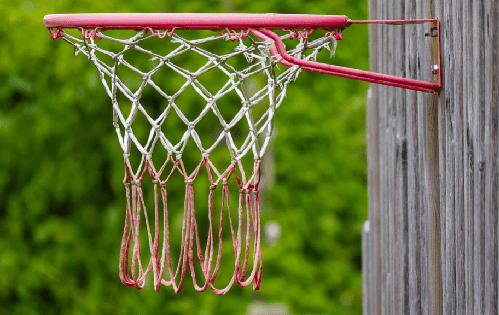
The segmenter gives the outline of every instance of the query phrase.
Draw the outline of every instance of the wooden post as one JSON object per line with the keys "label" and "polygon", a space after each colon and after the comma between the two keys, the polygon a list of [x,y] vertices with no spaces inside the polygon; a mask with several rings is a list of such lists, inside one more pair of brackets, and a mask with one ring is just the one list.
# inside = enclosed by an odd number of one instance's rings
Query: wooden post
{"label": "wooden post", "polygon": [[[387,19],[438,18],[441,22],[441,33],[443,88],[439,96],[373,84],[368,92],[367,105],[369,208],[369,219],[363,229],[364,314],[499,314],[498,260],[499,200],[499,5],[496,0],[461,1],[457,0],[369,0],[370,19]],[[429,81],[433,79],[431,69],[435,63],[431,39],[423,35],[431,28],[431,24],[398,26],[376,25],[370,26],[371,71]]]}

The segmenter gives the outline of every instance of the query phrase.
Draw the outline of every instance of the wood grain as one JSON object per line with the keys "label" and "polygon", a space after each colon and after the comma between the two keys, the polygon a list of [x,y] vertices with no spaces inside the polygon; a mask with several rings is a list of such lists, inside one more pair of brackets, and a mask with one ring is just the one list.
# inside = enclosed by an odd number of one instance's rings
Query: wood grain
{"label": "wood grain", "polygon": [[484,9],[484,26],[485,56],[484,60],[485,66],[484,70],[485,80],[484,92],[485,130],[484,142],[485,144],[485,192],[485,292],[485,298],[484,302],[485,314],[498,314],[498,305],[497,301],[498,291],[497,283],[498,277],[497,227],[498,219],[498,167],[499,160],[497,154],[499,146],[498,131],[498,100],[497,96],[498,90],[498,47],[497,34],[498,14],[497,1],[486,1]]}
{"label": "wood grain", "polygon": [[[367,101],[368,143],[369,233],[363,232],[364,273],[364,310],[364,314],[499,314],[499,244],[498,240],[499,222],[499,6],[496,0],[465,1],[453,0],[427,0],[419,1],[369,0],[370,19],[440,18],[441,24],[441,35],[443,86],[440,96],[375,85],[371,86]],[[433,58],[431,42],[424,35],[429,26],[396,26],[370,27],[371,70],[409,78],[432,80],[431,68],[436,62]]]}

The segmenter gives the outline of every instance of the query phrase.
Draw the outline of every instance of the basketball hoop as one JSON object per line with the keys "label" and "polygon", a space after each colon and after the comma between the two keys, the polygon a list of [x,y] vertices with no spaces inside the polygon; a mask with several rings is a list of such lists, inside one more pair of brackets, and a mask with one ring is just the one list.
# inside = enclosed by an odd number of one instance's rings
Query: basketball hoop
{"label": "basketball hoop", "polygon": [[[143,289],[147,277],[152,271],[155,290],[159,291],[161,284],[172,287],[176,293],[181,290],[186,272],[190,270],[194,287],[198,292],[210,288],[215,294],[225,294],[235,282],[243,287],[252,283],[255,290],[260,286],[262,268],[259,192],[261,159],[267,150],[272,133],[275,111],[282,103],[289,85],[304,70],[394,86],[420,91],[438,93],[440,84],[375,73],[316,62],[319,51],[326,49],[333,55],[343,30],[355,22],[345,16],[261,14],[165,14],[66,14],[45,16],[44,25],[49,29],[53,39],[62,39],[72,45],[76,54],[81,53],[93,63],[112,103],[114,125],[125,160],[126,219],[120,254],[120,278],[125,285]],[[167,184],[173,174],[180,174],[185,182],[185,191],[180,255],[177,266],[173,265],[170,249],[170,226],[168,205]],[[235,258],[234,270],[229,283],[218,289],[215,284],[222,257],[222,234],[224,209],[229,207],[229,180],[234,180],[239,190],[237,220],[233,221],[230,211],[226,210]],[[209,179],[208,218],[209,223],[205,247],[201,248],[200,235],[194,205],[194,183],[203,169]],[[191,89],[203,99],[203,108],[194,119],[188,119],[177,100],[187,89]],[[202,141],[195,127],[208,115],[216,115],[220,127],[214,141],[208,145]],[[165,107],[157,117],[152,117],[141,100],[145,88],[151,89],[165,101]],[[166,70],[184,79],[184,83],[174,92],[167,92],[164,86],[155,81],[155,74]],[[147,174],[154,185],[154,225],[149,222],[142,186]],[[163,129],[170,117],[174,112],[186,127],[180,141],[175,142]],[[183,155],[187,142],[192,140],[199,150],[199,162],[191,173],[184,166]],[[222,115],[218,103],[229,94],[237,95],[238,112],[230,120]],[[211,71],[222,73],[219,79],[226,83],[216,91],[210,91],[199,78]],[[145,221],[151,256],[147,264],[142,264],[140,241],[141,221]],[[179,66],[175,61],[185,54],[195,54],[206,62],[194,70]],[[150,58],[151,68],[145,71],[133,65],[133,60],[127,60],[129,52],[137,52]],[[230,163],[219,171],[209,156],[221,148],[230,156]],[[136,89],[132,89],[119,74],[126,70],[137,74],[142,80]],[[146,43],[155,40],[163,40],[169,49],[165,54],[143,48]],[[139,115],[149,130],[147,140],[142,142],[134,133]],[[178,34],[186,30],[210,30],[218,32],[196,39]],[[213,198],[216,193],[221,194],[222,204],[219,223],[214,222]],[[161,146],[166,150],[168,156],[158,169],[151,157]],[[235,143],[234,126],[243,123],[247,126],[243,142]],[[256,89],[247,87],[246,80],[258,75],[264,78],[265,85]],[[219,54],[206,48],[221,46],[224,41],[234,43],[232,51]],[[129,38],[113,37],[106,30],[134,30]],[[134,169],[129,159],[133,148],[142,156],[139,166]],[[241,160],[251,151],[254,160],[251,171],[246,170]],[[203,284],[197,284],[195,268],[201,269]],[[123,99],[131,104],[129,115],[124,114]],[[313,39],[311,34],[320,29],[325,35]],[[67,29],[79,29],[79,35],[71,35]],[[238,58],[244,59],[245,66],[231,61]],[[163,223],[159,221],[162,207]],[[200,262],[197,268],[194,263],[195,258]],[[113,48],[106,47],[105,43],[111,43]],[[160,237],[160,224],[164,233]],[[260,115],[254,114],[258,107]]]}

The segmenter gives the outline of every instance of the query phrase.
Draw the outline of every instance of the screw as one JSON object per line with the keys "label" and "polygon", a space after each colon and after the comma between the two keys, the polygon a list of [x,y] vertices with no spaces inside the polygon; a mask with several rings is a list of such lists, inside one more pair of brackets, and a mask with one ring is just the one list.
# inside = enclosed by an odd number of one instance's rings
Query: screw
{"label": "screw", "polygon": [[434,74],[438,74],[438,71],[439,69],[438,65],[434,65],[432,68],[432,73]]}
{"label": "screw", "polygon": [[425,32],[425,37],[437,37],[438,35],[437,31],[437,27],[434,27],[430,29],[430,32],[426,33]]}

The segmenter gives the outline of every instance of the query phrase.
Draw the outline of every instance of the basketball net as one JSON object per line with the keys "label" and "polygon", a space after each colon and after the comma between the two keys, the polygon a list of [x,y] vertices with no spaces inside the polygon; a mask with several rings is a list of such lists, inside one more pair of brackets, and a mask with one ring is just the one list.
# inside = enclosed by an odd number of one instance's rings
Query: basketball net
{"label": "basketball net", "polygon": [[[275,112],[284,99],[289,83],[296,79],[301,70],[299,66],[277,66],[281,60],[269,38],[255,30],[242,31],[224,30],[221,35],[197,39],[188,39],[180,36],[172,29],[162,32],[146,28],[125,39],[113,38],[98,29],[91,31],[81,29],[83,37],[73,36],[60,29],[52,31],[52,38],[61,38],[73,45],[75,54],[82,53],[95,65],[112,104],[113,110],[113,123],[124,155],[125,173],[124,183],[127,199],[125,224],[120,253],[119,271],[121,280],[125,285],[143,289],[147,276],[152,272],[155,290],[159,291],[161,285],[171,286],[175,292],[181,291],[188,268],[196,291],[203,291],[209,288],[216,294],[225,294],[234,283],[244,287],[252,283],[255,290],[260,286],[262,267],[259,189],[261,160],[267,149],[272,135]],[[171,253],[167,184],[174,172],[180,174],[185,181],[185,191],[180,252],[178,262],[174,265]],[[334,35],[309,41],[310,30],[292,30],[281,39],[295,38],[287,52],[291,56],[305,60],[315,60],[320,49],[327,48],[333,55],[336,42]],[[229,283],[218,289],[214,283],[220,268],[222,257],[222,231],[224,218],[228,218],[235,259],[234,269]],[[176,102],[177,97],[191,86],[205,101],[204,107],[195,119],[189,120]],[[209,184],[208,213],[196,213],[194,205],[194,183],[200,172],[206,168]],[[203,143],[195,128],[207,113],[215,114],[220,124],[219,133],[212,144]],[[153,81],[152,76],[167,67],[184,78],[185,82],[176,93],[168,94],[162,86]],[[140,101],[145,86],[151,87],[168,103],[158,117],[152,117]],[[238,112],[231,120],[225,120],[216,103],[229,92],[236,92],[240,100]],[[186,126],[181,141],[176,142],[161,130],[173,110]],[[199,76],[214,69],[222,71],[226,82],[219,91],[211,92],[197,80]],[[174,64],[175,57],[187,53],[195,53],[206,60],[205,64],[194,72]],[[191,173],[187,171],[182,158],[187,143],[191,138],[201,153],[199,163]],[[154,222],[149,222],[142,186],[147,176],[151,178],[154,189]],[[124,57],[132,50],[148,55],[154,65],[151,71],[143,72]],[[227,39],[237,43],[236,49],[228,54],[218,55],[203,48],[209,42],[220,42],[221,46]],[[133,92],[119,75],[123,66],[143,77],[139,88]],[[233,218],[229,209],[229,180],[235,177],[239,192],[237,218]],[[134,133],[134,123],[141,114],[148,123],[149,135],[147,141],[141,143]],[[141,44],[159,37],[171,48],[167,54],[159,54],[143,48]],[[215,149],[225,150],[232,162],[223,169],[217,169],[209,156]],[[249,130],[242,145],[236,146],[232,129],[240,121],[247,123]],[[245,80],[257,74],[266,77],[266,85],[257,90],[246,88]],[[140,228],[145,220],[150,257],[144,264]],[[197,221],[200,215],[207,216],[209,223],[206,242],[203,247]],[[162,146],[167,152],[167,159],[160,165],[155,165],[152,160],[153,152]],[[216,193],[223,196],[218,222],[214,222],[214,210],[213,199]],[[138,149],[142,157],[140,164],[135,170],[129,160],[132,148]],[[237,69],[227,61],[238,56],[244,56],[248,64],[242,69]],[[240,160],[251,151],[254,160],[252,170],[245,170]],[[252,112],[256,104],[266,104],[265,112],[257,120]],[[117,94],[123,94],[131,104],[131,110],[126,114]],[[106,40],[120,45],[118,50],[107,50],[101,47]],[[201,270],[203,280],[198,284],[195,269]],[[102,61],[100,56],[111,57],[112,63]]]}

